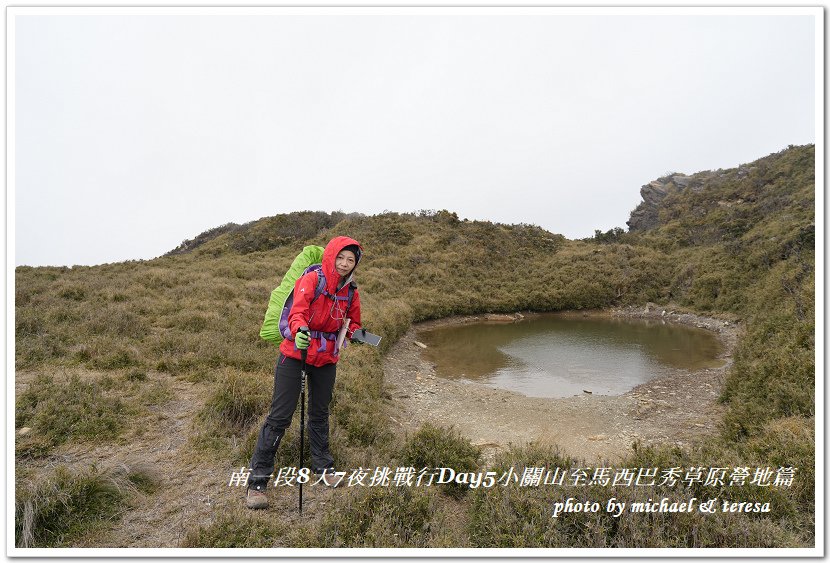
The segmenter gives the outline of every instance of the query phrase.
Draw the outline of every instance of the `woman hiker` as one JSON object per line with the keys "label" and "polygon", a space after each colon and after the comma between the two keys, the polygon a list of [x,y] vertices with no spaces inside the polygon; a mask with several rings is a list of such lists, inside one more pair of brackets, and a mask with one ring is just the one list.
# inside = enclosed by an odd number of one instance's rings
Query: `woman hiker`
{"label": "woman hiker", "polygon": [[[335,486],[334,460],[329,450],[329,407],[335,382],[336,366],[339,356],[336,346],[336,337],[346,319],[350,320],[346,335],[350,339],[355,330],[360,328],[360,300],[353,277],[363,251],[356,240],[340,235],[330,241],[323,251],[322,269],[326,282],[325,291],[315,299],[314,295],[318,280],[318,273],[311,271],[297,280],[294,290],[294,301],[288,316],[288,323],[293,339],[285,339],[280,345],[280,353],[275,370],[274,387],[270,410],[260,431],[250,465],[246,506],[253,509],[268,507],[266,492],[268,483],[274,468],[276,452],[295,411],[301,391],[301,351],[307,350],[306,370],[309,393],[309,412],[308,427],[312,472],[320,476],[320,482],[328,486]],[[299,331],[300,327],[308,327],[309,335]],[[351,285],[352,299],[348,300]]]}

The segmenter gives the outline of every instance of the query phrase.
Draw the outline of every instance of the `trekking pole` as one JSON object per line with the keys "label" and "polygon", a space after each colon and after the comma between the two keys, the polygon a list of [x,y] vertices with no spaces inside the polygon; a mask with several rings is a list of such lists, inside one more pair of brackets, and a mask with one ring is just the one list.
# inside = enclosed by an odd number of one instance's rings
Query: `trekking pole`
{"label": "trekking pole", "polygon": [[[305,403],[306,367],[307,349],[302,349],[301,352],[302,363],[301,368],[301,405],[300,440],[300,459],[298,471],[299,493],[299,514],[302,515],[303,499],[303,482],[299,477],[299,473],[303,467],[304,463],[304,425]],[[309,329],[305,326],[298,331],[308,336]]]}

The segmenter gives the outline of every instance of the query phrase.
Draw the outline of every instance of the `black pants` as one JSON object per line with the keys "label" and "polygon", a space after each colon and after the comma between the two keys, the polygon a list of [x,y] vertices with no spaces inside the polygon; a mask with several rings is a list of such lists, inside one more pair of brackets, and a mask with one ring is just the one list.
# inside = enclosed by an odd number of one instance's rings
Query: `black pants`
{"label": "black pants", "polygon": [[[270,410],[260,431],[250,465],[251,471],[248,481],[248,488],[264,489],[274,468],[276,452],[295,411],[301,391],[301,361],[280,354],[275,370],[274,388]],[[318,368],[307,363],[306,367],[307,381],[307,391],[309,395],[308,421],[307,425],[311,456],[311,470],[316,473],[321,473],[326,469],[333,469],[334,461],[329,450],[329,407],[335,382],[336,364],[328,364]]]}

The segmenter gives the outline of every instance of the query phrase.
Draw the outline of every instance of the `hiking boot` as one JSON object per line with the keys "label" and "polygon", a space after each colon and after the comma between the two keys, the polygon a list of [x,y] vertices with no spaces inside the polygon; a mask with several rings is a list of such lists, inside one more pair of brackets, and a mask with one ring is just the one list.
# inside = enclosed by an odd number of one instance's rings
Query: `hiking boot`
{"label": "hiking boot", "polygon": [[246,500],[246,507],[250,509],[263,509],[267,508],[269,503],[266,492],[264,490],[248,489]]}

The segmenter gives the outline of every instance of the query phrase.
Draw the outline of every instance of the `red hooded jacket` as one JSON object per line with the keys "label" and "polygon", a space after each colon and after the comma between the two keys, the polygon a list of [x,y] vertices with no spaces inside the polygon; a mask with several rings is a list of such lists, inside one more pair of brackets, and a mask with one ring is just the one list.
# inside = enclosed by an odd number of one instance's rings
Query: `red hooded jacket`
{"label": "red hooded jacket", "polygon": [[[293,336],[301,326],[308,326],[311,331],[338,334],[346,317],[351,320],[347,332],[347,340],[351,337],[353,332],[361,327],[359,293],[355,288],[351,305],[347,311],[347,300],[336,301],[323,293],[314,301],[314,295],[318,280],[316,272],[310,272],[298,278],[294,290],[294,301],[288,317],[288,324]],[[348,297],[349,285],[353,278],[361,256],[356,256],[355,267],[339,291],[340,277],[335,268],[335,259],[342,249],[350,245],[356,245],[362,249],[356,240],[342,235],[331,240],[324,249],[322,260],[322,270],[326,279],[326,292],[339,297]],[[322,337],[312,338],[307,355],[307,363],[318,367],[337,362],[339,358],[335,353],[335,342]],[[280,346],[280,351],[286,356],[296,359],[301,359],[301,351],[296,348],[293,340],[285,339]]]}

